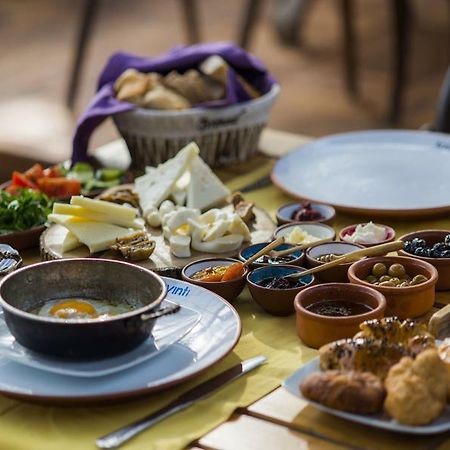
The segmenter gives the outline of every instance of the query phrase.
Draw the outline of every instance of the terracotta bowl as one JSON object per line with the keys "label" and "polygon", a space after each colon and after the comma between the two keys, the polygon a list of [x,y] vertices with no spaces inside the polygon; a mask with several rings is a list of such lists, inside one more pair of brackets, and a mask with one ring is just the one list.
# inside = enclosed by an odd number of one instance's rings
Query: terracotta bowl
{"label": "terracotta bowl", "polygon": [[[336,234],[333,228],[327,225],[321,223],[303,222],[292,222],[278,227],[274,232],[273,236],[274,240],[280,236],[286,236],[291,233],[293,228],[298,226],[307,233],[312,235],[319,239],[329,239],[330,241],[335,240]],[[301,244],[301,242],[295,244]]]}
{"label": "terracotta bowl", "polygon": [[31,248],[38,247],[41,234],[47,228],[43,225],[26,230],[14,232],[4,235],[0,235],[0,243],[9,245],[17,250],[23,250]]}
{"label": "terracotta bowl", "polygon": [[[436,291],[441,291],[450,290],[450,258],[436,258],[416,256],[416,255],[409,253],[404,250],[398,250],[398,255],[412,257],[432,264],[437,269],[439,277],[436,286]],[[450,233],[448,230],[424,230],[402,235],[399,240],[406,241],[416,238],[424,239],[429,247],[438,242],[442,242],[446,235]]]}
{"label": "terracotta bowl", "polygon": [[[349,279],[351,283],[371,287],[384,295],[387,302],[386,315],[391,316],[396,316],[402,319],[419,317],[431,310],[435,299],[435,286],[437,281],[438,275],[437,271],[434,266],[424,261],[409,257],[383,256],[385,257],[375,257],[360,260],[352,264],[348,271]],[[399,263],[404,266],[408,275],[412,277],[421,273],[429,279],[425,282],[417,285],[405,287],[392,287],[373,285],[365,280],[374,264],[379,262],[383,263],[389,266],[394,263]]]}
{"label": "terracotta bowl", "polygon": [[[294,222],[296,221],[292,217],[296,210],[301,207],[301,203],[289,203],[279,208],[276,213],[276,217],[278,225],[282,225]],[[323,218],[310,222],[317,223],[324,223],[332,226],[336,216],[335,208],[330,205],[323,204],[317,203],[310,203],[312,209],[316,210],[320,212]]]}
{"label": "terracotta bowl", "polygon": [[[239,258],[241,261],[245,261],[251,257],[259,251],[269,243],[268,242],[260,243],[251,245],[243,249],[239,254]],[[304,252],[300,250],[286,256],[293,257],[288,261],[284,262],[280,262],[279,264],[285,264],[301,266],[303,262],[304,258]],[[269,265],[278,264],[279,263],[262,262],[255,262],[249,265],[251,269],[253,269]],[[293,247],[293,245],[284,243],[280,245],[273,250],[277,251],[281,251]]]}
{"label": "terracotta bowl", "polygon": [[[359,330],[359,325],[364,321],[383,317],[386,306],[386,300],[383,294],[369,287],[345,283],[330,283],[310,287],[301,291],[295,298],[296,322],[296,326],[297,334],[304,343],[310,347],[317,348],[330,342],[340,339],[353,337]],[[306,308],[312,304],[323,300],[343,300],[355,303],[362,303],[373,309],[365,313],[346,317],[325,316],[314,313]]]}
{"label": "terracotta bowl", "polygon": [[[385,239],[379,241],[374,243],[370,243],[358,242],[358,244],[365,247],[369,247],[393,241],[395,237],[395,230],[391,227],[386,225],[375,223],[375,225],[384,227],[386,230],[386,235]],[[356,228],[358,224],[353,224],[342,229],[339,233],[339,238],[341,241],[345,241],[344,237],[347,235],[352,235]]]}
{"label": "terracotta bowl", "polygon": [[[324,262],[318,261],[317,257],[327,254],[343,255],[358,250],[365,248],[360,245],[336,241],[332,242],[321,244],[315,247],[309,248],[306,252],[306,267],[313,268],[324,264]],[[347,272],[352,263],[348,262],[317,273],[316,276],[317,280],[326,283],[338,282],[345,283],[349,282]]]}
{"label": "terracotta bowl", "polygon": [[182,270],[182,279],[191,283],[205,288],[219,295],[231,303],[242,291],[246,283],[246,277],[249,270],[246,267],[244,274],[240,277],[232,280],[220,282],[208,282],[197,280],[191,278],[194,274],[209,267],[228,265],[241,262],[239,260],[231,258],[205,258],[193,262],[185,266]]}
{"label": "terracotta bowl", "polygon": [[282,316],[290,315],[294,313],[294,299],[296,295],[308,286],[314,283],[315,279],[313,275],[307,275],[307,282],[304,286],[288,289],[279,289],[269,288],[259,285],[258,282],[268,278],[281,277],[293,273],[304,271],[305,269],[301,267],[290,265],[269,265],[254,270],[247,275],[248,286],[253,299],[267,312],[273,315]]}

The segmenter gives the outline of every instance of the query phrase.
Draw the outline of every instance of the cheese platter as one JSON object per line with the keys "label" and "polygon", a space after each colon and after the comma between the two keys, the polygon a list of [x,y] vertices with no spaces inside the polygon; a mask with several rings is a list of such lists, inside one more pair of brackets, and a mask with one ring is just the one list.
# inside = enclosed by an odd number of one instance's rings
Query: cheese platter
{"label": "cheese platter", "polygon": [[196,259],[217,255],[224,257],[236,256],[242,248],[250,244],[268,241],[276,227],[268,213],[246,201],[239,195],[233,195],[201,158],[196,144],[191,143],[179,151],[175,157],[156,167],[148,167],[145,174],[135,180],[134,184],[117,186],[104,192],[98,199],[91,199],[81,196],[73,196],[69,204],[54,203],[53,212],[47,217],[52,225],[42,234],[40,242],[41,258],[45,260],[91,256],[112,259],[128,259],[147,268],[167,274],[167,270],[180,269]]}

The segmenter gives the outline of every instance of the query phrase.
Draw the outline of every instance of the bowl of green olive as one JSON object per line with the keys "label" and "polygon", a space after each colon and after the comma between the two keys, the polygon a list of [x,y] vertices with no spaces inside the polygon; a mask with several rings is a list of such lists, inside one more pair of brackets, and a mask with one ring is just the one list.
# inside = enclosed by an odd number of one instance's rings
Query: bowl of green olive
{"label": "bowl of green olive", "polygon": [[402,319],[418,317],[430,311],[434,303],[435,297],[435,287],[438,277],[437,269],[429,263],[415,258],[395,256],[385,256],[362,259],[352,264],[348,271],[348,276],[351,283],[372,287],[384,295],[387,301],[386,316],[397,316]]}

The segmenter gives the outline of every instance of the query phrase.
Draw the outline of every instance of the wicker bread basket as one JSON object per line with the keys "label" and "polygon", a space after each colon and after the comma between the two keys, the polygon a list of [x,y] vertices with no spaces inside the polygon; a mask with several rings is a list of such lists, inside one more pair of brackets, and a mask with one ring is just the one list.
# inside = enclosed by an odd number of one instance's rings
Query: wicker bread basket
{"label": "wicker bread basket", "polygon": [[271,108],[280,91],[279,85],[275,84],[268,93],[254,100],[226,107],[214,109],[200,108],[194,108],[182,111],[161,111],[138,108],[132,111],[119,114],[114,116],[114,121],[120,133],[126,141],[132,160],[132,168],[142,170],[146,166],[155,166],[171,158],[185,145],[191,141],[195,141],[199,146],[202,158],[212,167],[242,161],[248,158],[257,151],[260,134],[268,119]]}

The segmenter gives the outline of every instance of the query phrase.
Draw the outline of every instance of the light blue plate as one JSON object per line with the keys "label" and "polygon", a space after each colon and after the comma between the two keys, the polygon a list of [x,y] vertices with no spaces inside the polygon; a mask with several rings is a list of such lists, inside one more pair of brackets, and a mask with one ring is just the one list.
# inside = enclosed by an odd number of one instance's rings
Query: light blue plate
{"label": "light blue plate", "polygon": [[[124,370],[99,377],[81,377],[54,373],[16,363],[5,358],[0,360],[0,393],[27,400],[51,403],[55,402],[67,404],[96,404],[101,402],[136,397],[164,389],[187,380],[203,371],[227,355],[237,343],[241,332],[241,324],[239,316],[233,307],[213,292],[186,282],[163,277],[168,287],[167,300],[180,304],[183,309],[195,312],[200,318],[191,331],[178,341],[148,360]],[[173,319],[183,320],[186,316],[174,314]]]}
{"label": "light blue plate", "polygon": [[379,130],[348,133],[322,138],[291,152],[279,160],[274,167],[271,180],[281,189],[295,198],[307,199],[316,202],[330,204],[337,208],[348,212],[390,216],[422,216],[450,210],[450,178],[447,171],[450,166],[450,136],[446,134],[421,131],[391,130]]}
{"label": "light blue plate", "polygon": [[429,425],[421,426],[413,426],[403,425],[388,417],[382,414],[372,415],[363,415],[350,413],[334,409],[309,400],[303,397],[300,391],[299,387],[308,375],[320,371],[319,364],[319,356],[296,371],[282,383],[283,388],[295,396],[308,402],[318,409],[322,411],[347,420],[378,428],[399,432],[411,434],[424,435],[441,433],[450,430],[450,408],[448,405],[443,413]]}

